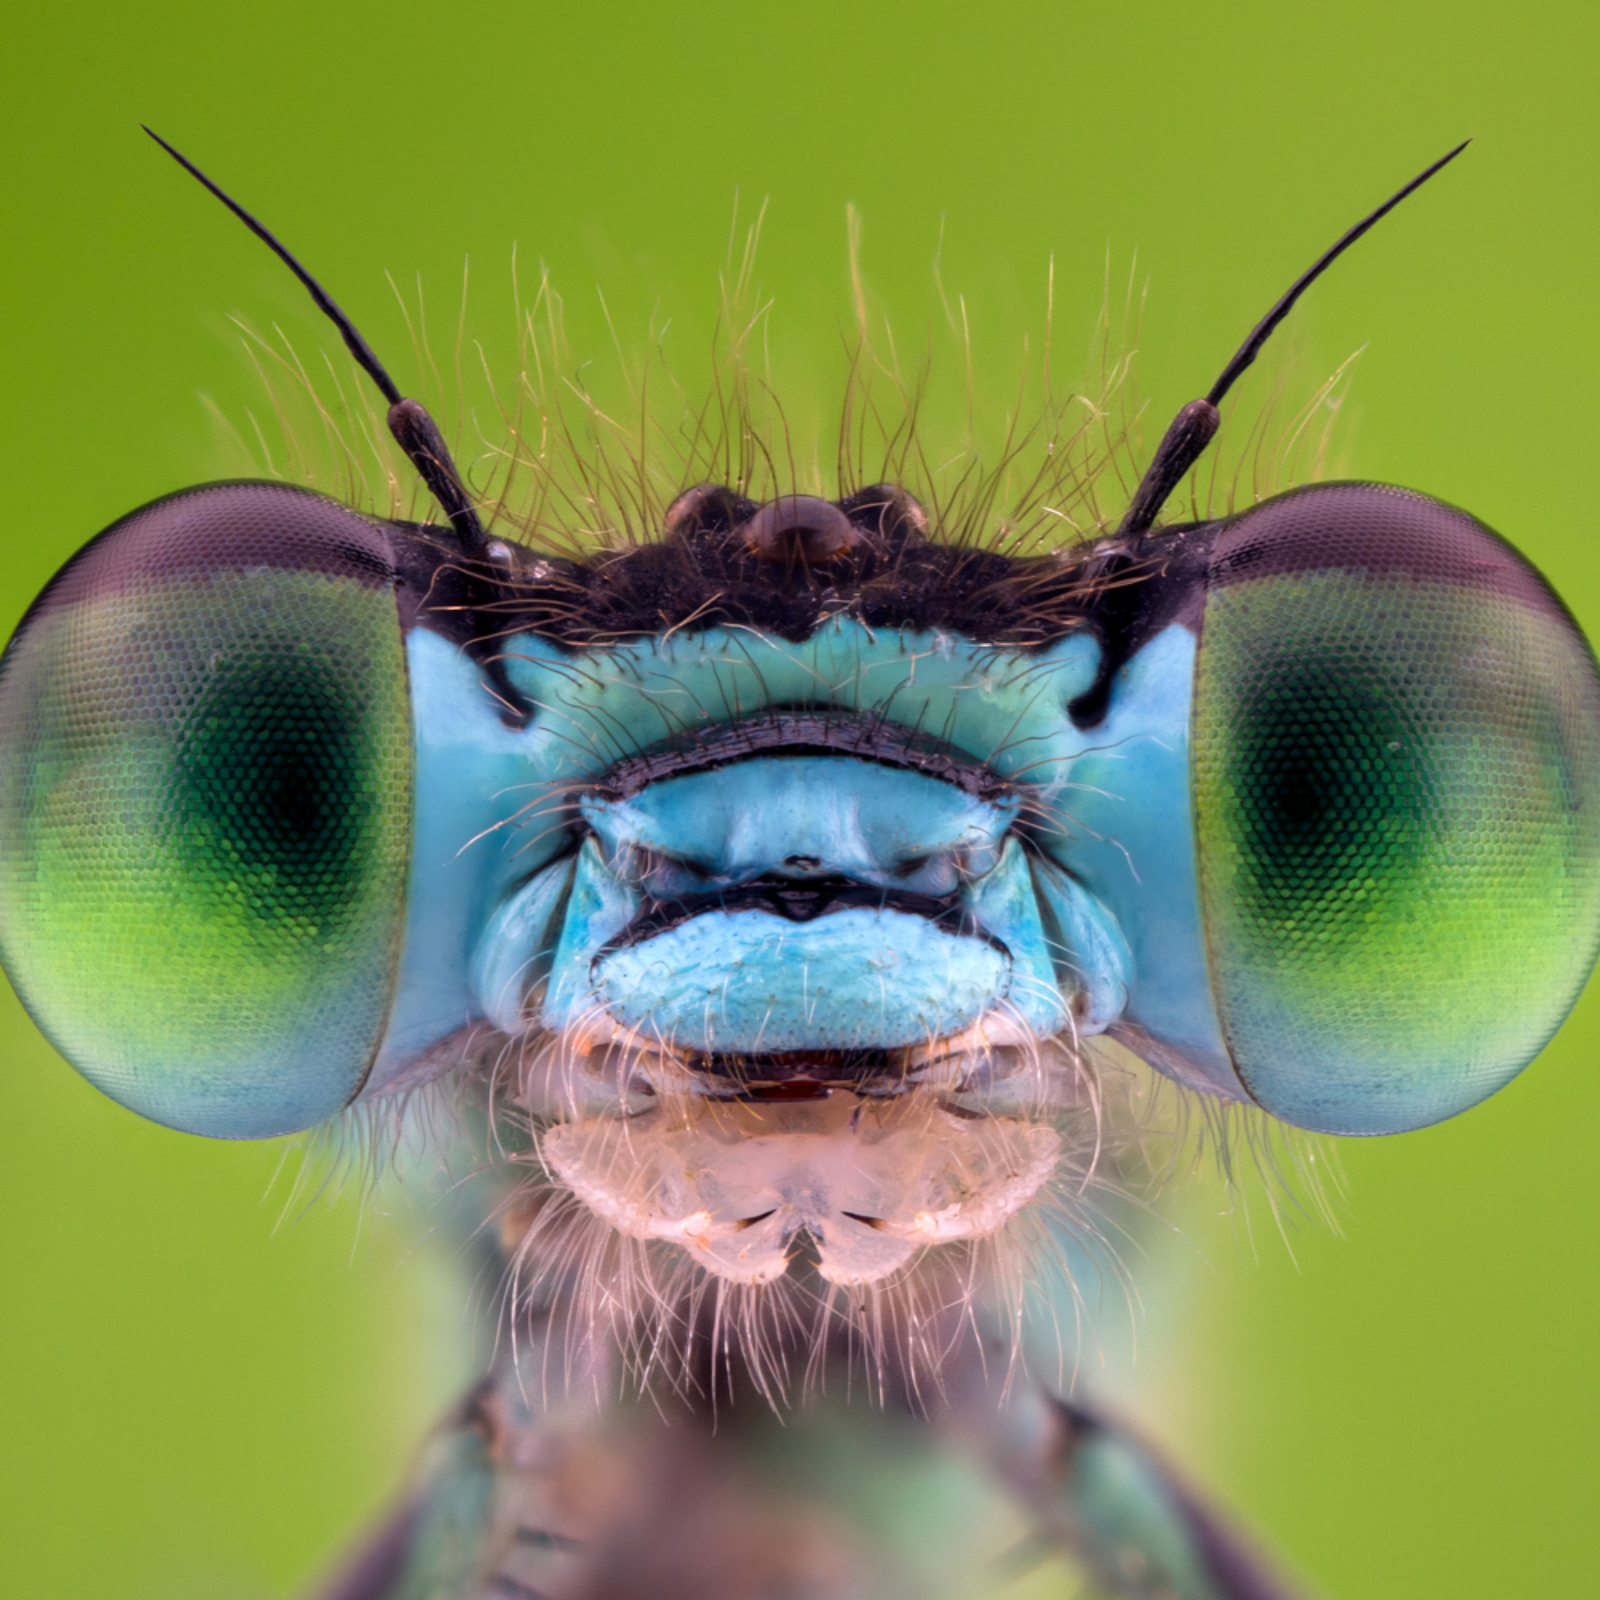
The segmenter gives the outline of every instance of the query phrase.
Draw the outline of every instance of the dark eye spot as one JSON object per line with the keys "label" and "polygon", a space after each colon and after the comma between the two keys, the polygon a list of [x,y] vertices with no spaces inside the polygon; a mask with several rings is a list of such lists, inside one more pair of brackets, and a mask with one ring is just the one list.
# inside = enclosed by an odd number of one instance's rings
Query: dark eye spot
{"label": "dark eye spot", "polygon": [[255,651],[217,672],[179,738],[172,796],[173,819],[200,876],[248,903],[257,920],[292,919],[324,933],[362,903],[355,887],[365,881],[378,840],[374,820],[384,804],[375,782],[380,761],[352,690],[328,662],[299,658],[291,650]]}

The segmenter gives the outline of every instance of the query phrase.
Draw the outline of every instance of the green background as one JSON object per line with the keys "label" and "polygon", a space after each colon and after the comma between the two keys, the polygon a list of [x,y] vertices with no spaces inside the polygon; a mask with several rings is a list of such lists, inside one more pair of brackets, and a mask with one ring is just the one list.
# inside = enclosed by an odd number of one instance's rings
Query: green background
{"label": "green background", "polygon": [[[7,626],[62,558],[109,519],[151,496],[228,469],[202,394],[237,419],[261,399],[227,315],[282,325],[306,349],[326,340],[284,272],[136,132],[147,119],[284,232],[383,351],[410,351],[384,270],[452,305],[469,254],[479,315],[509,322],[509,248],[548,264],[566,295],[575,347],[610,354],[593,286],[603,285],[625,343],[659,310],[707,328],[734,207],[771,199],[759,271],[799,413],[837,403],[849,306],[843,208],[861,208],[870,286],[906,327],[924,324],[942,220],[944,282],[967,297],[985,403],[1005,406],[1023,331],[1040,332],[1045,265],[1055,253],[1058,352],[1083,347],[1100,303],[1107,247],[1120,274],[1135,249],[1152,288],[1142,334],[1142,389],[1159,417],[1199,392],[1276,293],[1348,222],[1460,136],[1478,136],[1469,156],[1366,241],[1299,311],[1288,349],[1316,376],[1365,344],[1343,430],[1345,468],[1465,504],[1533,554],[1593,633],[1600,625],[1591,471],[1600,328],[1595,282],[1598,21],[1592,7],[997,5],[538,4],[173,4],[19,9],[6,20],[0,108],[0,471],[9,536],[0,543],[0,609]],[[0,1593],[62,1596],[287,1595],[309,1580],[385,1496],[456,1376],[446,1352],[466,1294],[405,1227],[362,1208],[359,1177],[338,1205],[297,1202],[276,1148],[215,1146],[137,1123],[74,1079],[8,1002],[2,1046],[9,1122],[0,1168]],[[1588,1001],[1531,1073],[1467,1118],[1414,1136],[1344,1146],[1343,1236],[1307,1219],[1283,1242],[1259,1194],[1247,1219],[1195,1227],[1206,1261],[1148,1341],[1149,1425],[1314,1591],[1333,1598],[1577,1593],[1593,1588],[1592,1500],[1600,1480],[1600,1363],[1596,1363],[1596,1007]]]}

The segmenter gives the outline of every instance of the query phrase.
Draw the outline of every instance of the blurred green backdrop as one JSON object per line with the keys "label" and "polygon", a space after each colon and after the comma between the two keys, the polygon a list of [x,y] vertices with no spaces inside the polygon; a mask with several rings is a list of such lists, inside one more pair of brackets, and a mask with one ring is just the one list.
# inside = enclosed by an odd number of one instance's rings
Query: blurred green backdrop
{"label": "blurred green backdrop", "polygon": [[[161,6],[20,7],[7,17],[0,110],[0,448],[11,536],[0,545],[0,618],[7,627],[57,564],[95,529],[146,498],[227,469],[202,394],[238,419],[261,398],[226,316],[281,323],[304,348],[328,341],[288,276],[136,132],[149,120],[281,230],[401,371],[411,344],[382,274],[422,281],[451,307],[469,254],[479,319],[509,321],[509,249],[548,263],[566,295],[575,346],[610,356],[599,284],[626,339],[659,311],[707,322],[734,206],[771,198],[759,273],[794,368],[814,370],[824,412],[842,377],[840,329],[850,321],[844,212],[859,206],[873,292],[913,329],[926,318],[942,228],[944,282],[962,292],[1001,407],[1024,330],[1041,331],[1045,263],[1055,254],[1058,351],[1082,348],[1100,303],[1106,256],[1150,275],[1140,385],[1159,418],[1199,391],[1272,298],[1345,224],[1462,135],[1478,136],[1468,157],[1359,247],[1298,313],[1292,340],[1315,375],[1364,344],[1342,441],[1348,471],[1412,484],[1469,507],[1530,551],[1593,633],[1600,625],[1593,489],[1600,18],[1590,6],[1181,5],[712,2],[621,6],[524,0],[225,8],[173,0]],[[348,1200],[276,1223],[286,1194],[277,1148],[216,1146],[137,1123],[74,1079],[8,1001],[0,1036],[10,1121],[0,1165],[0,1593],[60,1596],[292,1595],[385,1498],[456,1376],[447,1353],[461,1295],[405,1230]],[[1350,1201],[1344,1237],[1307,1222],[1292,1241],[1219,1228],[1180,1323],[1155,1342],[1179,1361],[1150,1425],[1318,1594],[1352,1599],[1588,1592],[1600,1458],[1594,1226],[1600,1206],[1596,1009],[1591,1000],[1527,1076],[1478,1112],[1429,1133],[1344,1147]]]}

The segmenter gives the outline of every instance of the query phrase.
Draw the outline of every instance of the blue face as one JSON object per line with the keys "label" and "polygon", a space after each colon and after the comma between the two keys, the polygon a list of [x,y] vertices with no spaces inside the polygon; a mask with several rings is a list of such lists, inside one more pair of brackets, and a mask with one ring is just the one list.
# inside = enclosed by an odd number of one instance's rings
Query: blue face
{"label": "blue face", "polygon": [[[431,530],[374,523],[299,490],[238,484],[163,500],[101,535],[51,584],[0,667],[0,724],[14,758],[0,787],[0,950],[40,1024],[100,1087],[158,1121],[227,1138],[280,1133],[449,1070],[495,1033],[541,1064],[548,1117],[604,1115],[620,1081],[680,1106],[875,1102],[1007,1084],[1042,1128],[1094,1035],[1110,1033],[1189,1086],[1331,1132],[1386,1132],[1451,1115],[1504,1083],[1548,1038],[1588,974],[1600,925],[1600,690],[1587,646],[1537,575],[1473,518],[1420,496],[1354,484],[1299,491],[1226,522],[1149,536],[1162,558],[1134,585],[1099,582],[1116,543],[1030,564],[940,543],[920,516],[796,499],[676,525],[662,543],[586,565],[507,548],[484,576],[500,640],[487,677],[445,583],[450,553]],[[625,1203],[573,1156],[571,1182],[625,1227],[681,1225],[631,1190]],[[957,1232],[1020,1202],[984,1179],[942,1225]]]}

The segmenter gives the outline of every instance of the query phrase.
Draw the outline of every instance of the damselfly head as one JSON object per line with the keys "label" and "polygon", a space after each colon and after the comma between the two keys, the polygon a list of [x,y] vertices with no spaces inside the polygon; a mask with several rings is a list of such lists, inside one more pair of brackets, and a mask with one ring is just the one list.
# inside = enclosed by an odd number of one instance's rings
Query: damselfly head
{"label": "damselfly head", "polygon": [[[1182,408],[1116,531],[1033,554],[974,538],[971,523],[893,482],[754,497],[749,481],[692,483],[635,539],[555,550],[489,534],[427,413],[382,377],[392,431],[441,504],[439,524],[377,518],[281,483],[212,484],[153,503],[106,530],[45,589],[0,663],[0,950],[23,1001],[67,1057],[109,1094],[157,1121],[224,1138],[286,1133],[453,1075],[521,1122],[504,1235],[525,1287],[584,1272],[605,1301],[620,1273],[671,1321],[681,1297],[806,1283],[817,1295],[946,1294],[977,1259],[1052,1214],[1078,1235],[1138,1116],[1107,1113],[1099,1039],[1114,1040],[1194,1092],[1326,1133],[1388,1133],[1449,1117],[1496,1090],[1533,1057],[1577,997],[1600,940],[1600,681],[1587,643],[1534,569],[1471,515],[1412,491],[1350,482],[1303,487],[1220,518],[1155,525],[1162,504],[1217,426],[1219,400],[1305,285],[1388,206],[1350,232],[1260,325],[1205,399]],[[383,370],[335,310],[366,370]]]}

